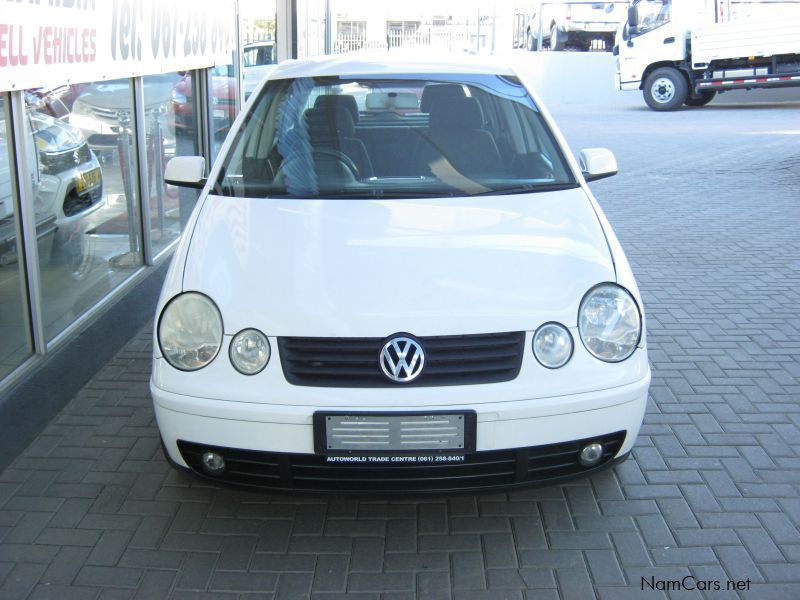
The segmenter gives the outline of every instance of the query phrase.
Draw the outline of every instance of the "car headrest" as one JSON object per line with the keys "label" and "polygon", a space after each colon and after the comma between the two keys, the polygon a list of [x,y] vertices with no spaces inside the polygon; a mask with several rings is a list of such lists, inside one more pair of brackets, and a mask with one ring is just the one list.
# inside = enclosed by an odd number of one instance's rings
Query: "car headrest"
{"label": "car headrest", "polygon": [[415,93],[409,92],[373,92],[366,95],[366,108],[370,110],[413,109],[419,107],[419,102]]}
{"label": "car headrest", "polygon": [[309,135],[312,140],[318,140],[353,137],[355,132],[355,125],[350,111],[340,106],[333,109],[329,107],[312,108],[305,111],[304,116],[308,130]]}
{"label": "car headrest", "polygon": [[351,115],[353,122],[357,123],[359,119],[359,112],[356,100],[353,96],[347,95],[332,95],[321,95],[317,97],[314,104],[314,108],[336,108],[340,107],[349,111]]}
{"label": "car headrest", "polygon": [[430,113],[433,105],[435,101],[445,99],[460,98],[467,97],[461,84],[429,84],[424,87],[421,98],[420,107],[420,112]]}
{"label": "car headrest", "polygon": [[484,123],[482,109],[476,99],[470,97],[444,99],[435,101],[430,112],[430,127],[440,129],[481,129]]}

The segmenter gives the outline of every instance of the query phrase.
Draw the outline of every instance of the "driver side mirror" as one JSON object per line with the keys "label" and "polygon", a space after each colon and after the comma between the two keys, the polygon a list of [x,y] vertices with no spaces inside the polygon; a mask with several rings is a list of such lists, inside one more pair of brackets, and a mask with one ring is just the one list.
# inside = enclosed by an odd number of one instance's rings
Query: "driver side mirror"
{"label": "driver side mirror", "polygon": [[610,150],[603,148],[582,149],[579,156],[579,164],[585,180],[589,182],[613,176],[618,173],[618,166],[614,155]]}
{"label": "driver side mirror", "polygon": [[637,27],[638,21],[638,7],[635,5],[633,5],[628,8],[627,19],[628,26],[632,31]]}
{"label": "driver side mirror", "polygon": [[204,175],[205,171],[205,159],[200,156],[178,156],[172,158],[167,164],[164,175],[164,179],[167,184],[177,186],[197,189],[201,189],[205,186],[206,180]]}

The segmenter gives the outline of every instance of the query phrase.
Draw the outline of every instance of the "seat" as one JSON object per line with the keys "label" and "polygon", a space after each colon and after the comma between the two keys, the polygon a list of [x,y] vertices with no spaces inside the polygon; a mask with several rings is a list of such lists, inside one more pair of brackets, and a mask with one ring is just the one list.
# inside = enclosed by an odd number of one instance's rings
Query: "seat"
{"label": "seat", "polygon": [[435,163],[442,158],[462,176],[469,178],[477,176],[497,176],[504,171],[500,153],[491,133],[482,129],[484,122],[482,110],[477,100],[471,97],[451,97],[435,100],[430,110],[430,119],[428,131],[422,135],[416,152],[420,161],[423,173],[430,171],[434,173]]}
{"label": "seat", "polygon": [[[306,110],[304,115],[308,130],[310,139],[316,149],[330,149],[338,151],[346,155],[354,164],[358,170],[358,176],[362,179],[373,177],[373,169],[370,159],[363,142],[355,137],[355,126],[351,110],[347,108],[344,103],[326,101],[319,106]],[[356,102],[351,96],[342,96],[342,98],[349,98]],[[333,96],[321,96],[317,99],[325,97],[329,98]]]}
{"label": "seat", "polygon": [[340,95],[324,94],[317,97],[314,104],[314,108],[333,110],[340,107],[346,109],[351,114],[354,124],[357,124],[359,120],[359,112],[357,103],[355,97],[344,94]]}
{"label": "seat", "polygon": [[434,103],[439,100],[447,100],[457,98],[462,98],[466,97],[462,84],[445,83],[447,84],[428,84],[423,89],[420,101],[420,111],[424,113],[430,113]]}

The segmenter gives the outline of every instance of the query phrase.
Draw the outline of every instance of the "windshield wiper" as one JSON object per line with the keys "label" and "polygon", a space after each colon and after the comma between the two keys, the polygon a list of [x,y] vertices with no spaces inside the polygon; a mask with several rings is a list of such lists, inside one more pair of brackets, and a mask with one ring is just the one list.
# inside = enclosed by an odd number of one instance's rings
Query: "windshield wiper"
{"label": "windshield wiper", "polygon": [[520,194],[526,194],[557,191],[580,188],[579,184],[575,183],[554,183],[550,184],[530,184],[521,186],[478,193],[469,195],[470,197],[479,196],[509,195]]}
{"label": "windshield wiper", "polygon": [[311,195],[304,198],[311,199],[357,198],[365,198],[378,200],[385,199],[408,199],[419,198],[442,197],[450,197],[454,194],[439,191],[435,192],[412,190],[402,190],[390,191],[374,189],[367,189],[363,190],[350,190],[323,192],[317,195]]}

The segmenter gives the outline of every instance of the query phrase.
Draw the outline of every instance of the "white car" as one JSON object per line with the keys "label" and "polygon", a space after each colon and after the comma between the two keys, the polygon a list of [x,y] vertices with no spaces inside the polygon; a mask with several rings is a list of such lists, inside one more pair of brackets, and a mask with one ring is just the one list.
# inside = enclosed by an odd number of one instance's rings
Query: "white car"
{"label": "white car", "polygon": [[[472,57],[444,62],[409,61],[383,54],[284,62],[279,65],[236,121],[208,178],[201,157],[175,157],[167,166],[167,182],[204,188],[167,275],[157,310],[151,390],[165,451],[173,465],[219,483],[283,490],[385,493],[484,489],[553,481],[597,471],[627,457],[642,423],[650,379],[641,299],[625,254],[585,181],[616,174],[616,162],[608,149],[583,150],[579,167],[546,110],[511,68]],[[354,94],[386,107],[368,114],[358,109]]]}

